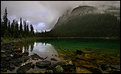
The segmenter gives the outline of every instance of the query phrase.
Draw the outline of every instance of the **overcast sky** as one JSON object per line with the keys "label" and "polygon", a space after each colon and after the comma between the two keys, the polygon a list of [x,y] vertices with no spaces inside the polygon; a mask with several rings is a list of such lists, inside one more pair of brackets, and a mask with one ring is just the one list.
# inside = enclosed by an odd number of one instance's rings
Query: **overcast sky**
{"label": "overcast sky", "polygon": [[10,20],[17,19],[18,19],[18,22],[20,17],[21,17],[28,22],[28,23],[33,24],[35,30],[41,31],[42,30],[50,30],[56,23],[59,17],[68,9],[72,9],[80,5],[84,5],[95,6],[99,7],[101,5],[109,5],[118,6],[119,8],[120,4],[120,1],[1,1],[1,16],[3,16],[5,7],[7,7],[8,11],[8,17]]}

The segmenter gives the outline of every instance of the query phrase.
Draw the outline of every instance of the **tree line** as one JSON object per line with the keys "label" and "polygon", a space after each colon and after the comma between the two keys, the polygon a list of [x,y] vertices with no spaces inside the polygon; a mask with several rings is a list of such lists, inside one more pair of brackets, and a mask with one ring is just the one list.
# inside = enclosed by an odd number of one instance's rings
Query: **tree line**
{"label": "tree line", "polygon": [[5,8],[5,12],[3,16],[3,21],[1,18],[1,37],[8,38],[8,37],[15,38],[29,37],[31,36],[31,37],[35,35],[33,26],[32,25],[31,23],[29,27],[29,25],[25,20],[23,21],[21,17],[20,20],[20,25],[16,19],[15,18],[12,22],[8,19],[7,15],[8,13],[7,12],[7,8]]}

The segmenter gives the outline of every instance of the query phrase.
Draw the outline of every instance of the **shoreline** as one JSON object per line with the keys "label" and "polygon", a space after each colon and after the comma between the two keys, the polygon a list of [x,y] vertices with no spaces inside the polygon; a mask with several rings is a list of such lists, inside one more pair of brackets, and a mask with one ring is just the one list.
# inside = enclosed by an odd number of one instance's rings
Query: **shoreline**
{"label": "shoreline", "polygon": [[1,45],[4,44],[15,42],[22,42],[26,41],[35,40],[48,39],[99,39],[112,40],[120,40],[120,38],[116,37],[29,37],[31,38],[27,37],[29,38],[7,38],[9,39],[5,38],[1,38]]}

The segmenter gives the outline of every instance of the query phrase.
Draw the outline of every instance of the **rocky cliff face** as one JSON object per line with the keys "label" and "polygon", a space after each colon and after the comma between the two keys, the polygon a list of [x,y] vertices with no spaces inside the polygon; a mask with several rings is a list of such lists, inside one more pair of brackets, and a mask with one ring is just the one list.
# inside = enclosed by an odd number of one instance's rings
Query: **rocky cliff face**
{"label": "rocky cliff face", "polygon": [[[60,16],[55,26],[55,27],[62,24],[62,23],[66,23],[70,18],[73,18],[74,16],[82,16],[82,15],[86,15],[86,14],[95,14],[95,13],[98,13],[98,14],[105,14],[105,13],[112,14],[118,17],[118,20],[120,16],[120,8],[117,7],[113,7],[113,6],[101,6],[99,9],[98,7],[93,7],[93,6],[79,6],[75,8],[72,11],[71,10],[67,10],[67,12],[64,13],[62,16]],[[104,7],[105,9],[103,9]],[[100,9],[101,8],[101,9]]]}
{"label": "rocky cliff face", "polygon": [[96,13],[97,9],[97,8],[90,6],[80,6],[72,10],[71,15],[71,16],[78,15],[80,16],[83,15],[91,13]]}
{"label": "rocky cliff face", "polygon": [[[97,11],[99,10],[95,7],[89,6],[80,6],[75,8],[71,11],[72,10],[68,10],[61,16],[60,16],[55,26],[54,27],[54,28],[62,24],[63,23],[67,22],[71,17],[79,15],[77,16],[79,16],[92,13],[96,13],[101,12],[101,11]],[[102,11],[102,12],[103,12],[104,11]]]}

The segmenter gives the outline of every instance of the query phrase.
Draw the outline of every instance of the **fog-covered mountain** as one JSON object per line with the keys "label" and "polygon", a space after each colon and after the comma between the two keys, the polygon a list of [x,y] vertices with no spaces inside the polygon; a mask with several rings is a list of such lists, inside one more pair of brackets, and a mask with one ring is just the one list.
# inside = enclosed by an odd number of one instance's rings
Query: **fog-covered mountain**
{"label": "fog-covered mountain", "polygon": [[116,7],[110,6],[104,8],[106,9],[102,9],[104,6],[102,8],[100,7],[101,8],[90,6],[80,6],[73,9],[74,10],[69,10],[58,19],[58,21],[53,29],[50,31],[51,35],[56,36],[69,37],[67,36],[76,37],[74,36],[79,37],[114,37],[114,36],[116,37],[120,35],[119,32],[120,34],[120,20],[119,22],[120,16],[120,9]]}

